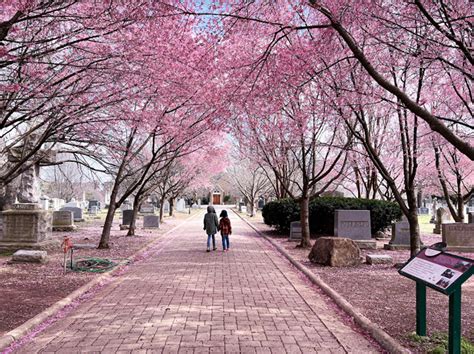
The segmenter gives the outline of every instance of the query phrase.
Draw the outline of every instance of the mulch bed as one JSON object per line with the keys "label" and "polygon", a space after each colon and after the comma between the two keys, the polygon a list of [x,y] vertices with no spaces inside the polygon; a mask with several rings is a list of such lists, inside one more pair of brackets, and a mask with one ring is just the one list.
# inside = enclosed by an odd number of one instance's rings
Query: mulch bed
{"label": "mulch bed", "polygon": [[[97,219],[82,223],[76,223],[80,229],[75,232],[54,232],[52,237],[58,240],[58,247],[48,250],[48,262],[44,264],[10,264],[11,255],[7,253],[0,253],[0,282],[1,286],[0,307],[0,336],[22,324],[85,284],[101,273],[79,272],[68,271],[64,275],[63,264],[63,252],[59,245],[63,239],[64,235],[70,236],[74,244],[93,244],[98,245],[102,228],[103,222]],[[105,258],[119,262],[125,260],[149,243],[178,223],[177,219],[166,219],[166,222],[161,225],[159,230],[148,230],[136,229],[136,237],[126,237],[127,231],[119,231],[118,223],[113,226],[109,242],[110,248],[106,250],[92,249],[82,249],[74,251],[74,260],[89,257]]]}
{"label": "mulch bed", "polygon": [[[379,326],[405,346],[416,352],[426,352],[426,348],[410,338],[409,334],[414,332],[416,327],[415,308],[415,282],[398,274],[397,269],[392,265],[372,265],[362,264],[358,266],[341,268],[329,267],[311,263],[308,258],[310,250],[306,249],[296,248],[298,243],[288,241],[288,236],[279,234],[257,218],[247,219],[264,234],[271,237],[288,251],[293,257],[319,276],[332,288],[341,295],[364,315]],[[437,332],[448,332],[448,296],[427,288],[427,323],[428,335]],[[462,335],[474,343],[474,279],[469,279],[462,287]],[[394,263],[404,263],[411,257],[409,251],[391,251],[383,250],[383,243],[388,243],[388,238],[385,242],[377,241],[377,250],[362,250],[363,258],[367,254],[386,254],[392,256]],[[441,241],[441,235],[426,234],[422,236],[422,243],[429,245]],[[472,258],[473,254],[465,253],[456,253],[462,256]]]}

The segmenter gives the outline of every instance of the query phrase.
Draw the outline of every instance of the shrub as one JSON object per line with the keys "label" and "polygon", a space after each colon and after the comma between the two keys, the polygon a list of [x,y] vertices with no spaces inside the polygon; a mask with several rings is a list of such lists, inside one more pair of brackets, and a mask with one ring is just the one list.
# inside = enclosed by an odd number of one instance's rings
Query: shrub
{"label": "shrub", "polygon": [[[334,211],[337,209],[369,210],[371,217],[371,231],[373,235],[378,231],[382,231],[390,225],[395,220],[400,218],[402,214],[400,208],[397,203],[377,200],[335,197],[318,197],[311,200],[309,206],[309,222],[311,232],[320,235],[332,235],[334,228]],[[283,199],[267,203],[263,208],[262,213],[265,223],[276,228],[282,232],[289,232],[290,222],[300,220],[300,207],[298,203],[291,199]]]}

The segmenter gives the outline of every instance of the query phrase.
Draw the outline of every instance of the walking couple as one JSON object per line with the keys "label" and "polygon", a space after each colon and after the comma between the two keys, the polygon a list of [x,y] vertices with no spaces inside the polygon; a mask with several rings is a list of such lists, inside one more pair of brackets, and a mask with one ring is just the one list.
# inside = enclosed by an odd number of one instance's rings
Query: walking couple
{"label": "walking couple", "polygon": [[212,239],[213,250],[216,250],[215,238],[215,234],[219,231],[221,232],[223,251],[226,252],[229,250],[229,236],[232,232],[231,223],[226,210],[222,210],[220,214],[220,221],[218,220],[216,212],[213,206],[207,206],[207,212],[204,217],[204,229],[208,235],[207,242],[207,252],[210,252],[210,244]]}

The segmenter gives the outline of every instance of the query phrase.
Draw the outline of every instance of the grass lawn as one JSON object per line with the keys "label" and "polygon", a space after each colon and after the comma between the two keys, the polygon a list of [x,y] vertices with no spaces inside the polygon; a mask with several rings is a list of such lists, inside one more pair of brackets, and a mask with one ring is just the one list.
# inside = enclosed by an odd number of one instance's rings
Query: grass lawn
{"label": "grass lawn", "polygon": [[433,229],[435,225],[430,223],[431,216],[429,215],[419,215],[418,217],[419,225],[421,233],[433,233]]}

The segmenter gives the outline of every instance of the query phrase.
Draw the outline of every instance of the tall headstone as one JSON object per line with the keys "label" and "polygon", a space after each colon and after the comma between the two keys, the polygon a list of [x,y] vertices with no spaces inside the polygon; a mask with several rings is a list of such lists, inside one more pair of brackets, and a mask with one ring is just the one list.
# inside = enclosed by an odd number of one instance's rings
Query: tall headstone
{"label": "tall headstone", "polygon": [[95,207],[97,211],[99,210],[101,206],[100,201],[96,200],[89,200],[88,203],[88,207],[87,207],[89,211],[94,207]]}
{"label": "tall headstone", "polygon": [[176,205],[176,209],[178,212],[182,212],[185,211],[185,200],[181,198],[182,199],[178,199]]}
{"label": "tall headstone", "polygon": [[89,208],[89,214],[93,216],[96,216],[98,213],[98,206],[93,206]]}
{"label": "tall headstone", "polygon": [[83,214],[83,209],[79,207],[69,206],[64,206],[64,207],[59,210],[62,211],[70,211],[73,213],[73,217],[75,222],[80,222],[84,221]]}
{"label": "tall headstone", "polygon": [[442,224],[442,239],[447,245],[447,250],[457,251],[462,252],[474,252],[474,224],[458,223],[452,223],[448,224]]}
{"label": "tall headstone", "polygon": [[467,214],[468,218],[468,223],[470,224],[474,224],[474,212],[471,212]]}
{"label": "tall headstone", "polygon": [[143,228],[159,228],[159,216],[155,215],[145,215],[143,219]]}
{"label": "tall headstone", "polygon": [[429,213],[429,209],[425,207],[422,207],[418,208],[418,214],[421,215],[428,215]]}
{"label": "tall headstone", "polygon": [[41,197],[40,200],[40,204],[42,208],[42,209],[47,210],[49,210],[49,198],[47,197]]}
{"label": "tall headstone", "polygon": [[167,213],[170,211],[170,204],[168,200],[165,200],[164,204],[163,205],[163,210],[166,214]]}
{"label": "tall headstone", "polygon": [[122,225],[126,226],[130,226],[131,223],[133,218],[133,209],[129,209],[127,210],[123,210],[122,213]]}
{"label": "tall headstone", "polygon": [[3,212],[3,234],[0,243],[0,249],[12,250],[25,249],[42,249],[47,248],[56,243],[54,240],[51,240],[51,224],[50,217],[47,211],[41,209],[39,204],[31,203],[21,203],[13,205],[13,209],[9,210]]}
{"label": "tall headstone", "polygon": [[444,207],[441,207],[437,209],[436,214],[436,222],[434,230],[433,228],[433,233],[436,234],[441,234],[442,226],[442,224],[446,223],[450,221],[450,214],[448,210]]}
{"label": "tall headstone", "polygon": [[408,221],[400,221],[392,224],[392,237],[388,244],[384,245],[384,249],[391,250],[410,249],[410,227]]}
{"label": "tall headstone", "polygon": [[290,235],[288,240],[291,241],[300,241],[302,238],[302,231],[301,222],[297,221],[294,221],[290,223]]}
{"label": "tall headstone", "polygon": [[76,229],[76,227],[74,224],[74,216],[72,211],[67,210],[63,210],[61,211],[55,211],[53,212],[53,216],[52,227],[53,231],[72,231]]}
{"label": "tall headstone", "polygon": [[372,239],[371,232],[370,210],[335,210],[334,229],[334,236],[348,238],[356,242],[357,245],[361,248],[367,248],[372,249],[376,248],[376,241]]}

